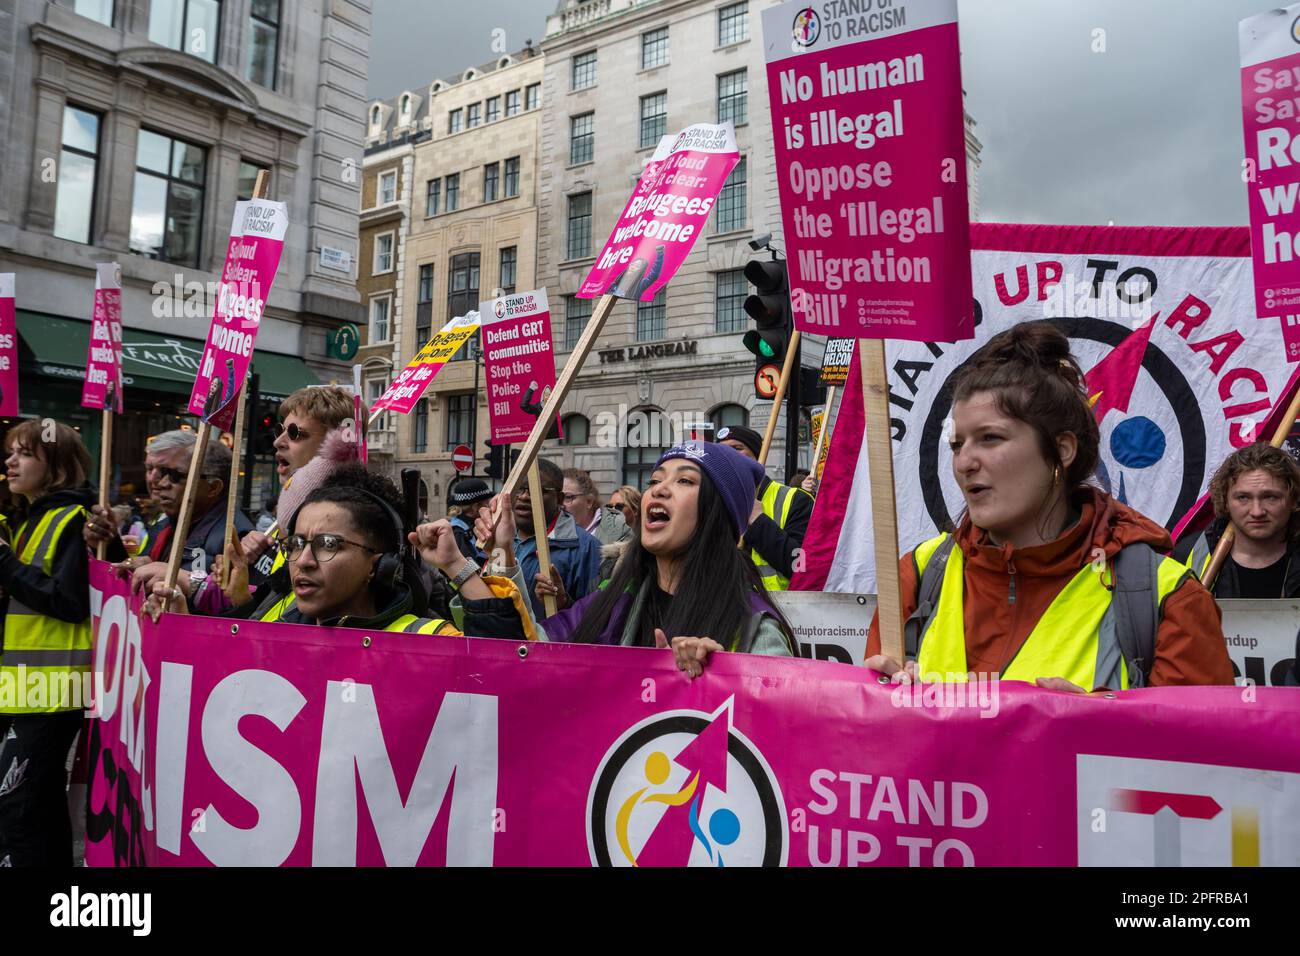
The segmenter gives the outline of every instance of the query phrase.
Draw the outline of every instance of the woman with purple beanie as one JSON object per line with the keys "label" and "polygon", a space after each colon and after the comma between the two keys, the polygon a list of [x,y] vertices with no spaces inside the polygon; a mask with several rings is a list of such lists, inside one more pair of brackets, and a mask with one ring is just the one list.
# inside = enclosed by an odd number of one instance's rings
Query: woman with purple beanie
{"label": "woman with purple beanie", "polygon": [[[762,466],[723,444],[689,442],[673,447],[661,456],[640,502],[639,530],[606,586],[539,624],[547,641],[672,648],[680,670],[697,677],[710,653],[723,650],[778,656],[794,656],[797,652],[792,627],[767,597],[753,563],[738,548],[739,539],[748,525],[757,487],[764,474]],[[477,536],[495,552],[500,546],[507,568],[513,559],[508,546],[515,536],[509,507],[503,507],[495,530],[484,508],[476,524]]]}

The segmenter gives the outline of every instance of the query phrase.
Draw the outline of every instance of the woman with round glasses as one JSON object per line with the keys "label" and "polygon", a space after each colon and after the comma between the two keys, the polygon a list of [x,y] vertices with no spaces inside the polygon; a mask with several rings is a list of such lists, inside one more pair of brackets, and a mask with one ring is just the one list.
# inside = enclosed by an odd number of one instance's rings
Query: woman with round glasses
{"label": "woman with round glasses", "polygon": [[[286,572],[273,579],[258,599],[233,613],[237,616],[267,622],[311,624],[413,633],[460,635],[461,631],[449,620],[424,616],[426,600],[421,588],[412,585],[417,569],[403,557],[404,534],[400,516],[402,498],[389,479],[353,464],[337,471],[328,483],[313,491],[292,517],[278,546],[285,559]],[[478,636],[518,637],[522,619],[525,634],[531,639],[534,634],[517,585],[506,578],[480,577],[477,564],[461,556],[451,525],[445,520],[422,526],[413,536],[421,557],[459,583],[466,628]],[[159,585],[151,596],[149,609],[155,618],[164,604],[178,612],[184,604]],[[273,586],[283,579],[288,587]]]}

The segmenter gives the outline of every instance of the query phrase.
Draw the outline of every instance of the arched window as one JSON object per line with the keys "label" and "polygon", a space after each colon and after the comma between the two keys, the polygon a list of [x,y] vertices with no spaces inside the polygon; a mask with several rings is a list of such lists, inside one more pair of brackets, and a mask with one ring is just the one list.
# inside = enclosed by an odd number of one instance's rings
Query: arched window
{"label": "arched window", "polygon": [[400,111],[404,119],[409,118],[410,110],[410,95],[403,95],[401,100]]}
{"label": "arched window", "polygon": [[672,421],[662,410],[651,406],[635,409],[629,413],[620,431],[619,439],[624,448],[623,459],[623,483],[644,491],[659,456],[676,442]]}
{"label": "arched window", "polygon": [[588,419],[582,414],[574,413],[562,418],[563,437],[560,441],[560,445],[589,445],[589,434],[590,424]]}
{"label": "arched window", "polygon": [[749,426],[749,414],[746,408],[737,404],[724,404],[715,408],[710,414],[710,420],[713,425],[713,433],[715,437],[722,427],[734,425]]}
{"label": "arched window", "polygon": [[381,108],[379,105],[375,105],[372,109],[371,116],[371,126],[372,130],[377,130],[380,125]]}

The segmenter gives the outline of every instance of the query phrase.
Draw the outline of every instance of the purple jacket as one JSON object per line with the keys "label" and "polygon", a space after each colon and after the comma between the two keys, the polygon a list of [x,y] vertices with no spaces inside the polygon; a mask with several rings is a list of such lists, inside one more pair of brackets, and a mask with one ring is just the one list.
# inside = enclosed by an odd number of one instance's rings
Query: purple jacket
{"label": "purple jacket", "polygon": [[[753,591],[749,596],[752,612],[763,615],[755,641],[753,653],[787,655],[791,653],[781,629],[772,613],[772,605],[761,595]],[[596,591],[540,623],[549,641],[560,643],[571,642],[581,622],[600,591]],[[643,598],[640,594],[635,602],[631,594],[624,594],[618,598],[596,642],[601,645],[621,645],[630,616],[634,608],[639,613]],[[723,638],[715,638],[721,643],[727,643]]]}

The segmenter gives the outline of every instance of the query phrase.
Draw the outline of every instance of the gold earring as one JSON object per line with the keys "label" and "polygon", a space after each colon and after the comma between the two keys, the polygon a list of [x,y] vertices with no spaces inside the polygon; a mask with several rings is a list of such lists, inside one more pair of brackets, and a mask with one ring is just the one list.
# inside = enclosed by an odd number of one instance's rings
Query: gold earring
{"label": "gold earring", "polygon": [[1061,480],[1060,470],[1060,466],[1058,464],[1054,469],[1054,485],[1060,484]]}

